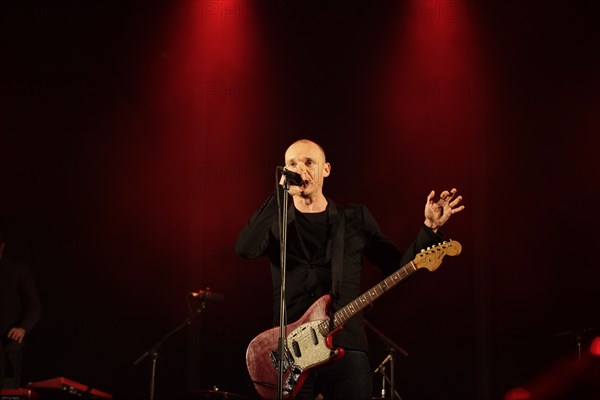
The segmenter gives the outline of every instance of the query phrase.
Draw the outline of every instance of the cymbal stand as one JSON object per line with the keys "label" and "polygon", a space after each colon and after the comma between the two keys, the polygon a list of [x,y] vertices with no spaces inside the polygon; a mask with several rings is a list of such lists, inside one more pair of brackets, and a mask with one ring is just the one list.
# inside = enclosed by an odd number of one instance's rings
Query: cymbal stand
{"label": "cymbal stand", "polygon": [[206,306],[205,301],[202,301],[200,305],[193,310],[190,306],[190,315],[179,325],[174,329],[170,331],[166,334],[149,349],[134,361],[132,365],[137,365],[144,359],[147,357],[151,357],[151,374],[149,394],[149,399],[154,400],[155,394],[156,369],[157,365],[157,361],[159,358],[159,350],[163,343],[173,335],[181,330],[186,326],[191,324],[196,314],[200,314]]}
{"label": "cymbal stand", "polygon": [[[386,384],[388,382],[392,399],[397,398],[398,400],[402,400],[396,389],[395,371],[396,357],[397,352],[401,354],[405,357],[409,355],[404,349],[395,343],[376,328],[367,320],[365,319],[365,325],[375,332],[385,345],[388,351],[388,354],[380,364],[373,372],[373,374],[381,373],[382,379],[381,398],[384,399],[386,395]],[[387,375],[385,366],[388,362],[390,365],[390,376]]]}

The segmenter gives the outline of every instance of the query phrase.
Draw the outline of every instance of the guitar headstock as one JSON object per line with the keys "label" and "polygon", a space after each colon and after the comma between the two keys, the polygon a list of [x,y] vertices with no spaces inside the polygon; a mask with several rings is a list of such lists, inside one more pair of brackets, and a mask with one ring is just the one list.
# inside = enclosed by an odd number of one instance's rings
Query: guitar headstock
{"label": "guitar headstock", "polygon": [[444,255],[455,256],[461,253],[462,247],[458,241],[449,240],[438,244],[423,250],[418,254],[413,261],[417,268],[425,268],[432,272],[436,270],[441,263]]}

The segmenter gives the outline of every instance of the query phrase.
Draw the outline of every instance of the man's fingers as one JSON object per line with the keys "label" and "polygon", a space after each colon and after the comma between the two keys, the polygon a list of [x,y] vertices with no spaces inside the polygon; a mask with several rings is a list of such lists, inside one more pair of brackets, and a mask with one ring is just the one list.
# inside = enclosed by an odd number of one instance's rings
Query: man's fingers
{"label": "man's fingers", "polygon": [[22,343],[24,336],[25,332],[23,329],[19,328],[14,328],[9,331],[7,336],[11,339],[18,342],[18,343]]}
{"label": "man's fingers", "polygon": [[431,200],[435,195],[435,191],[432,190],[427,197],[427,202],[430,202]]}
{"label": "man's fingers", "polygon": [[456,199],[449,203],[449,206],[454,207],[458,205],[462,199],[462,196],[457,197]]}

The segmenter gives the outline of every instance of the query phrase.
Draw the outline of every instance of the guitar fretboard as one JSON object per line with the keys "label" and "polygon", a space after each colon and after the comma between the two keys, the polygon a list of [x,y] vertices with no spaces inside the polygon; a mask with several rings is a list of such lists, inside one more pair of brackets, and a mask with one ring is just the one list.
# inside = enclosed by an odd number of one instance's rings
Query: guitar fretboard
{"label": "guitar fretboard", "polygon": [[411,261],[357,298],[333,314],[331,318],[321,323],[318,328],[322,335],[326,335],[343,325],[350,319],[363,310],[369,305],[392,288],[412,274],[419,268]]}

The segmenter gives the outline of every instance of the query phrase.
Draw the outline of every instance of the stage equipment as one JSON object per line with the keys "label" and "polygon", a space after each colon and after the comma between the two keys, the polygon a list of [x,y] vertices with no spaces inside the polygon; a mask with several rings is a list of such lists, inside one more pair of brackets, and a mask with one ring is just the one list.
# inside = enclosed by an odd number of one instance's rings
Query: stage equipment
{"label": "stage equipment", "polygon": [[[396,359],[396,354],[399,353],[407,358],[408,352],[398,345],[392,340],[387,337],[380,331],[372,325],[366,318],[364,321],[365,325],[377,335],[384,344],[388,352],[388,354],[375,370],[373,372],[374,375],[378,373],[382,374],[381,395],[380,399],[387,399],[388,394],[386,390],[387,385],[389,384],[389,394],[394,398],[402,400],[396,389],[395,369]],[[386,364],[390,364],[390,376],[388,377],[386,370]]]}
{"label": "stage equipment", "polygon": [[204,390],[188,392],[180,395],[169,396],[164,400],[249,400],[248,398],[241,395],[216,389],[211,390]]}
{"label": "stage equipment", "polygon": [[[181,324],[166,334],[148,350],[135,360],[132,364],[137,365],[147,357],[151,357],[151,373],[149,393],[150,400],[154,400],[155,396],[155,387],[157,363],[159,356],[159,349],[170,337],[192,323],[193,319],[205,309],[207,302],[223,301],[223,294],[212,293],[208,286],[205,290],[197,292],[190,292],[186,298],[188,303],[189,315]],[[189,299],[200,300],[200,302],[196,301],[194,305]]]}
{"label": "stage equipment", "polygon": [[[289,201],[288,190],[292,184],[298,185],[302,185],[302,181],[301,177],[293,176],[298,174],[281,167],[276,167],[276,184],[277,201],[279,208],[278,212],[280,235],[280,265],[281,267],[279,311],[279,338],[277,348],[277,352],[272,360],[276,362],[277,376],[277,399],[282,400],[285,394],[284,383],[284,371],[286,367],[285,363],[286,359],[285,355],[289,352],[285,339],[287,335],[286,323],[287,319],[286,314],[285,291],[286,286],[287,238],[288,203]],[[277,172],[281,172],[283,177],[285,176],[283,188],[283,204],[281,204],[279,196],[279,182],[280,178]]]}
{"label": "stage equipment", "polygon": [[503,400],[600,400],[600,335],[593,340],[588,351],[575,355],[563,356],[533,378],[521,386],[515,387],[505,393]]}
{"label": "stage equipment", "polygon": [[28,389],[18,388],[20,389],[8,389],[0,390],[0,400],[39,400],[40,398],[38,394],[34,390]]}
{"label": "stage equipment", "polygon": [[112,395],[101,391],[84,384],[62,377],[58,377],[51,379],[29,383],[26,387],[33,389],[44,400],[66,400],[73,399],[106,400],[112,399]]}

